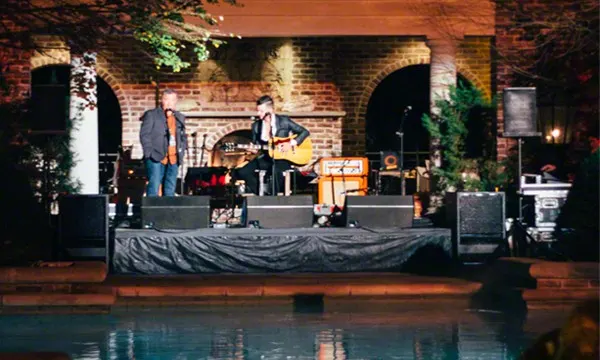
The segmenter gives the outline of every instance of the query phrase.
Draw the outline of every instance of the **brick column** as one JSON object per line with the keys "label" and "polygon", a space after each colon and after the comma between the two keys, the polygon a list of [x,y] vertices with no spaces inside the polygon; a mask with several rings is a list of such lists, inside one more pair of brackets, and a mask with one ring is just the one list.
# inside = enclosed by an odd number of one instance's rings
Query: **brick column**
{"label": "brick column", "polygon": [[[430,49],[430,109],[432,115],[440,113],[435,105],[436,100],[448,99],[449,95],[449,87],[456,84],[457,73],[456,68],[456,51],[457,43],[451,39],[427,39],[427,45]],[[433,166],[437,167],[441,166],[441,156],[439,148],[439,139],[430,139],[430,158]]]}
{"label": "brick column", "polygon": [[98,123],[96,69],[96,53],[85,53],[83,54],[73,54],[71,58],[70,99],[70,112],[71,128],[70,133],[71,137],[70,148],[73,155],[73,166],[70,173],[70,180],[81,185],[79,193],[84,194],[99,194],[99,176]]}

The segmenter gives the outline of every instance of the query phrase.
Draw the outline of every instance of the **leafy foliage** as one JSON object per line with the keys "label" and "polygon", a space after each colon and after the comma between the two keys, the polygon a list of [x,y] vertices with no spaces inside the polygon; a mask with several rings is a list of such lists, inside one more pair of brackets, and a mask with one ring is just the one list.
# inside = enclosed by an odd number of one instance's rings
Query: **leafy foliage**
{"label": "leafy foliage", "polygon": [[[16,171],[23,173],[29,180],[29,186],[38,202],[43,202],[45,195],[50,197],[62,193],[76,193],[81,184],[70,182],[69,173],[73,163],[73,157],[69,148],[70,140],[70,123],[67,124],[67,130],[65,134],[55,135],[38,135],[27,130],[30,123],[28,102],[13,102],[0,105],[0,116],[3,120],[0,129],[0,156],[15,167]],[[45,194],[45,188],[46,186],[49,194]],[[49,175],[46,180],[45,175]]]}
{"label": "leafy foliage", "polygon": [[69,132],[63,135],[46,135],[36,134],[28,131],[30,120],[29,104],[25,102],[0,103],[0,171],[4,176],[0,177],[0,187],[6,191],[0,192],[0,206],[8,210],[0,219],[0,227],[2,231],[2,238],[0,242],[0,265],[15,264],[49,258],[52,233],[45,206],[60,194],[77,192],[79,184],[73,183],[68,179],[73,160],[69,147]]}
{"label": "leafy foliage", "polygon": [[[469,120],[473,115],[482,113],[481,109],[491,109],[494,105],[485,99],[478,89],[461,84],[450,88],[448,100],[436,100],[436,106],[439,111],[436,115],[431,116],[424,114],[422,122],[432,138],[439,139],[442,156],[442,166],[438,168],[432,168],[432,173],[437,182],[438,188],[441,192],[452,191],[490,191],[505,184],[506,179],[499,163],[492,159],[488,158],[491,154],[478,158],[467,158],[466,141],[469,132],[467,125]],[[475,119],[480,122],[486,119]],[[487,140],[479,139],[483,142]]]}
{"label": "leafy foliage", "polygon": [[[167,68],[176,73],[190,66],[190,62],[182,58],[183,50],[189,47],[200,62],[206,60],[209,55],[208,44],[218,48],[224,41],[218,30],[218,25],[223,18],[214,16],[206,12],[202,2],[197,0],[96,0],[83,2],[72,0],[57,0],[37,1],[5,0],[0,3],[0,46],[41,50],[31,37],[32,34],[48,34],[62,37],[75,51],[83,51],[96,48],[116,35],[124,35],[133,36],[153,59],[157,68]],[[236,0],[221,0],[231,5],[237,5]],[[208,0],[204,3],[216,4],[219,0]]]}

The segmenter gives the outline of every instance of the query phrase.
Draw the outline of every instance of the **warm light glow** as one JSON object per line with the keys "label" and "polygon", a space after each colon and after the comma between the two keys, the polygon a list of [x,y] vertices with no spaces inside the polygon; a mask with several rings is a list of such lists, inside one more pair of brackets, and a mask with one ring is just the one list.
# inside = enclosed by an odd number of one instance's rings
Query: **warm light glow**
{"label": "warm light glow", "polygon": [[561,130],[554,128],[551,132],[551,136],[555,138],[559,137],[561,132],[559,131]]}
{"label": "warm light glow", "polygon": [[548,135],[545,137],[547,141],[551,141],[552,140],[552,136],[550,135]]}
{"label": "warm light glow", "polygon": [[128,172],[129,176],[130,175],[134,173],[134,170],[133,169],[129,169]]}

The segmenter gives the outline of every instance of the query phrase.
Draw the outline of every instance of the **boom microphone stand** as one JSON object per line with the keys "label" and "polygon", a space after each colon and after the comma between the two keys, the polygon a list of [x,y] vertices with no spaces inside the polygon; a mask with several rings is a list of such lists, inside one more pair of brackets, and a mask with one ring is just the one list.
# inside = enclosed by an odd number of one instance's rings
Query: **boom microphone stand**
{"label": "boom microphone stand", "polygon": [[400,137],[400,164],[399,169],[400,167],[401,187],[401,195],[404,196],[406,195],[406,186],[404,172],[404,137],[403,126],[406,118],[408,114],[413,108],[409,105],[405,109],[401,118],[400,130],[395,133]]}

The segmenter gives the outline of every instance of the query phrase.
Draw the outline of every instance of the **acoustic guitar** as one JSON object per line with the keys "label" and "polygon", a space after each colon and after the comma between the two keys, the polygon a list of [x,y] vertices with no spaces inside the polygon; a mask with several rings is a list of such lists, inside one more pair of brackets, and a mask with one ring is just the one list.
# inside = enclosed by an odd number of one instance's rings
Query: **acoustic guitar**
{"label": "acoustic guitar", "polygon": [[312,157],[312,143],[310,138],[308,137],[301,143],[288,152],[280,152],[280,145],[284,143],[289,142],[298,135],[293,135],[289,137],[274,137],[269,140],[268,144],[263,145],[253,144],[248,144],[226,143],[222,145],[221,149],[226,152],[232,152],[240,149],[259,150],[266,150],[271,158],[278,160],[286,160],[298,166],[303,166],[309,163]]}

